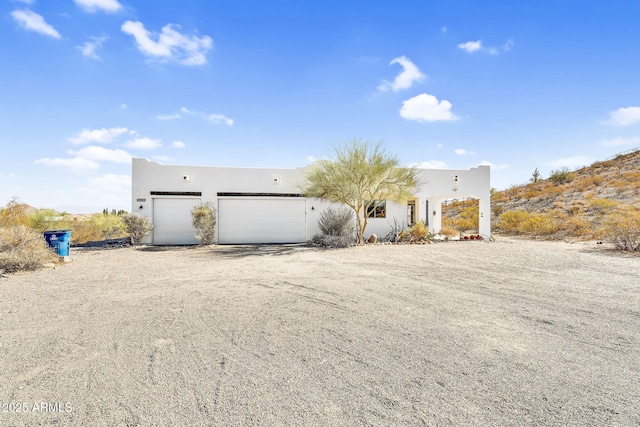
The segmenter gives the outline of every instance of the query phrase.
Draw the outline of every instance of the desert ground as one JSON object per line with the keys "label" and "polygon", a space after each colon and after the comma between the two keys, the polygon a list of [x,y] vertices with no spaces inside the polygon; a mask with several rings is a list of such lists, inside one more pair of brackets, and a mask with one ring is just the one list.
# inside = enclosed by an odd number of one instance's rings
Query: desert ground
{"label": "desert ground", "polygon": [[640,257],[618,253],[594,242],[573,244],[500,238],[495,242],[452,242],[427,245],[373,245],[328,251],[301,245],[253,246],[84,248],[71,250],[72,262],[49,269],[0,277],[0,426],[338,426],[625,426],[640,425]]}

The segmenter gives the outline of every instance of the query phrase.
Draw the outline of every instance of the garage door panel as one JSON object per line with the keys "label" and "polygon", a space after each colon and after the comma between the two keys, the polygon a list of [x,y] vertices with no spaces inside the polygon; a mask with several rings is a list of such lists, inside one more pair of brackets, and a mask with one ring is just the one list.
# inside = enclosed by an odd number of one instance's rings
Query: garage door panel
{"label": "garage door panel", "polygon": [[193,228],[192,223],[191,211],[195,205],[200,204],[200,199],[196,198],[156,198],[153,203],[154,205],[153,217],[154,215],[153,243],[159,245],[171,245],[194,244],[199,243],[195,237],[196,230]]}
{"label": "garage door panel", "polygon": [[306,241],[306,200],[298,198],[294,199],[278,198],[264,199],[249,198],[245,199],[219,199],[218,221],[219,227],[219,243],[296,243]]}

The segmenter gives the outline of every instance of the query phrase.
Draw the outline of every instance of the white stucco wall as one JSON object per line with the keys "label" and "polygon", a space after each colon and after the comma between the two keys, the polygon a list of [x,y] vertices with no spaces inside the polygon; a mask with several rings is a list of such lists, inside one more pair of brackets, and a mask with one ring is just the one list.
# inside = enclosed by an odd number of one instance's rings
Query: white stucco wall
{"label": "white stucco wall", "polygon": [[[164,165],[141,158],[133,158],[132,163],[132,212],[140,214],[153,219],[153,197],[171,197],[169,196],[152,196],[151,191],[178,192],[201,192],[201,202],[211,202],[217,209],[218,193],[302,193],[305,182],[304,168],[288,169],[242,168]],[[486,237],[490,237],[490,171],[488,165],[468,170],[450,170],[418,169],[418,175],[420,182],[416,195],[418,202],[418,220],[422,220],[429,224],[430,231],[435,232],[440,230],[441,205],[442,201],[453,198],[472,197],[480,199],[480,234]],[[366,236],[374,233],[383,238],[392,227],[395,217],[400,224],[407,224],[407,207],[387,202],[387,218],[369,218]],[[320,231],[317,223],[320,213],[331,204],[321,199],[307,199],[307,239]],[[153,243],[153,234],[145,238],[144,243]],[[426,209],[426,201],[429,205],[429,210]]]}

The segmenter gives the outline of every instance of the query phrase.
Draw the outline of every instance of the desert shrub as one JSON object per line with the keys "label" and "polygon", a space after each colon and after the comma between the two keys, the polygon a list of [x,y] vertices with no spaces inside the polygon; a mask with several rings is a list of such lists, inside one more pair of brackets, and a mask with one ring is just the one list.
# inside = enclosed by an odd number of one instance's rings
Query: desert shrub
{"label": "desert shrub", "polygon": [[0,228],[0,269],[8,272],[12,272],[26,270],[33,270],[42,267],[45,263],[55,261],[55,256],[48,246],[42,234],[30,229],[26,225],[21,224],[4,228]]}
{"label": "desert shrub", "polygon": [[202,245],[209,245],[214,243],[215,239],[215,233],[216,219],[215,208],[209,203],[202,203],[197,205],[191,210],[192,218],[192,224],[196,231],[196,237]]}
{"label": "desert shrub", "polygon": [[610,212],[618,206],[620,202],[607,198],[598,198],[590,200],[589,204],[589,208],[598,214],[604,214]]}
{"label": "desert shrub", "polygon": [[27,219],[29,227],[38,232],[41,232],[49,230],[71,229],[71,221],[66,217],[51,209],[38,209],[38,210],[28,215]]}
{"label": "desert shrub", "polygon": [[476,200],[476,203],[471,204],[463,209],[456,217],[451,218],[447,221],[443,220],[443,225],[450,226],[458,230],[464,231],[473,230],[478,230],[479,224],[479,213],[478,204]]}
{"label": "desert shrub", "polygon": [[424,223],[425,222],[420,221],[411,226],[408,230],[408,233],[411,237],[413,241],[422,241],[427,239],[430,235],[428,228]]}
{"label": "desert shrub", "polygon": [[566,206],[566,212],[571,215],[575,215],[583,211],[583,210],[587,205],[588,203],[584,200],[577,199],[569,202]]}
{"label": "desert shrub", "polygon": [[13,197],[7,204],[4,208],[0,210],[0,227],[10,227],[20,225],[28,225],[28,218],[27,211],[29,207],[28,205],[19,202],[17,198]]}
{"label": "desert shrub", "polygon": [[132,240],[134,245],[139,245],[144,237],[146,235],[150,233],[153,228],[153,226],[149,218],[142,216],[138,214],[130,214],[126,213],[121,216],[124,225],[125,231],[129,234]]}
{"label": "desert shrub", "polygon": [[313,236],[313,238],[308,242],[311,244],[316,245],[327,248],[342,248],[354,246],[356,245],[356,239],[355,234],[349,235],[336,235],[320,234],[320,233]]}
{"label": "desert shrub", "polygon": [[560,224],[563,233],[570,236],[585,238],[589,238],[593,237],[594,232],[591,224],[588,220],[581,216],[572,216]]}
{"label": "desert shrub", "polygon": [[523,210],[511,210],[502,213],[498,218],[497,227],[502,231],[508,233],[519,233],[521,229],[521,224],[529,218],[529,213]]}
{"label": "desert shrub", "polygon": [[455,237],[460,235],[460,232],[452,227],[448,226],[442,226],[439,233],[440,235],[450,237]]}
{"label": "desert shrub", "polygon": [[125,236],[125,225],[121,216],[114,212],[114,213],[93,214],[88,222],[92,230],[92,234],[100,236],[100,240],[105,240],[117,238]]}
{"label": "desert shrub", "polygon": [[575,173],[570,171],[568,167],[562,167],[561,169],[555,170],[550,173],[549,180],[555,184],[555,185],[559,185],[571,182],[575,177]]}
{"label": "desert shrub", "polygon": [[558,232],[561,228],[561,224],[552,214],[544,213],[531,213],[520,225],[519,232],[525,234],[530,234],[535,237],[548,237]]}
{"label": "desert shrub", "polygon": [[394,224],[392,225],[390,230],[384,238],[383,240],[387,242],[396,243],[401,242],[405,233],[407,229],[403,223],[399,223],[394,217]]}
{"label": "desert shrub", "polygon": [[640,211],[630,208],[616,212],[609,216],[603,223],[603,234],[606,240],[612,243],[617,250],[634,251],[640,251]]}
{"label": "desert shrub", "polygon": [[344,236],[353,235],[355,232],[355,219],[353,211],[347,208],[332,208],[330,207],[321,213],[318,224],[323,234],[333,236]]}

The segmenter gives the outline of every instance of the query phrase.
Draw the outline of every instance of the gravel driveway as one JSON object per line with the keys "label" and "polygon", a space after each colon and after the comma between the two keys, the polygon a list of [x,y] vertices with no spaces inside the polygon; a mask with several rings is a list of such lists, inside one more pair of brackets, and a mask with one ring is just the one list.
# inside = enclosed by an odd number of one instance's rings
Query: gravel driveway
{"label": "gravel driveway", "polygon": [[330,426],[508,426],[541,425],[567,426],[640,425],[640,257],[616,253],[593,243],[571,244],[501,238],[496,243],[460,242],[405,246],[375,245],[339,250],[323,250],[301,246],[238,246],[95,249],[72,249],[73,262],[58,268],[0,278],[0,426]]}

